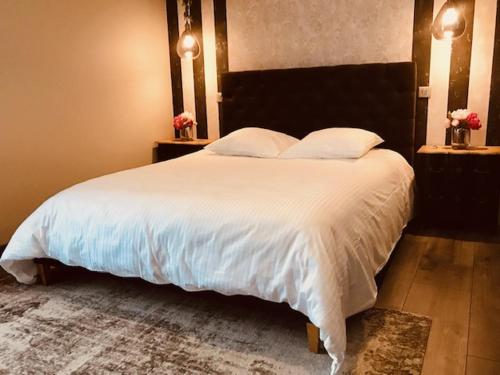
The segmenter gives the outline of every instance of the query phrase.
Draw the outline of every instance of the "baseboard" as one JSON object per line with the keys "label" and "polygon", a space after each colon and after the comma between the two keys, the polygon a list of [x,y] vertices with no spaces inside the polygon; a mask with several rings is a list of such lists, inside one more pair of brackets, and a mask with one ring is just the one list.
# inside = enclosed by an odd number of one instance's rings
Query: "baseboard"
{"label": "baseboard", "polygon": [[7,244],[2,244],[4,245],[0,245],[0,257],[1,257],[4,251],[7,246]]}

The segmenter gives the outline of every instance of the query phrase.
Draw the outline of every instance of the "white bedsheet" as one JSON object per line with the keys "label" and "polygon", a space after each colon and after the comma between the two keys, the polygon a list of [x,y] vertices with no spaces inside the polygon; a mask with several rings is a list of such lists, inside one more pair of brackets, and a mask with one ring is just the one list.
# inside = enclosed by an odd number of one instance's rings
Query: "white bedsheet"
{"label": "white bedsheet", "polygon": [[337,372],[341,366],[346,345],[345,318],[374,305],[377,292],[374,276],[386,261],[411,215],[413,196],[413,170],[398,153],[377,148],[359,160],[289,160],[218,156],[204,150],[178,159],[104,176],[74,186],[50,198],[23,223],[12,238],[0,261],[0,265],[24,284],[35,281],[36,269],[31,259],[38,257],[55,258],[68,265],[79,265],[91,270],[108,272],[121,276],[140,277],[156,284],[173,283],[187,290],[213,290],[227,295],[240,294],[256,296],[266,300],[286,303],[305,314],[320,330],[325,347],[333,360],[332,373]]}

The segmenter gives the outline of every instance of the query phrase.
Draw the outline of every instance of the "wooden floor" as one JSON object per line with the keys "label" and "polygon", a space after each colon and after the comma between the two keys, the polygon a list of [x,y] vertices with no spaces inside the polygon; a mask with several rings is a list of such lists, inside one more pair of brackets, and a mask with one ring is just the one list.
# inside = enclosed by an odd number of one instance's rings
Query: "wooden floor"
{"label": "wooden floor", "polygon": [[422,375],[447,374],[487,375],[500,374],[500,243],[493,236],[470,239],[444,238],[442,233],[424,234],[405,234],[394,254],[382,284],[377,303],[378,307],[396,309],[432,317],[432,325]]}

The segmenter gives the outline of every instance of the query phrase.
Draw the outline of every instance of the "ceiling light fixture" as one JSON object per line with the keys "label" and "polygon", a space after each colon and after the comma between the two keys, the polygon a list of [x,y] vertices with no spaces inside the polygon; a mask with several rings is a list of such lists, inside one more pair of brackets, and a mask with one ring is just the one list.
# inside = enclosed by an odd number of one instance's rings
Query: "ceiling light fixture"
{"label": "ceiling light fixture", "polygon": [[437,15],[432,25],[432,32],[434,37],[438,40],[450,40],[459,38],[465,33],[466,23],[462,10],[458,6],[456,0],[447,0],[443,5]]}
{"label": "ceiling light fixture", "polygon": [[184,30],[179,39],[177,45],[177,53],[181,58],[196,59],[200,54],[200,47],[199,43],[194,34],[191,27],[192,21],[191,10],[192,0],[183,0],[183,4],[185,9],[184,14],[185,22],[185,26]]}

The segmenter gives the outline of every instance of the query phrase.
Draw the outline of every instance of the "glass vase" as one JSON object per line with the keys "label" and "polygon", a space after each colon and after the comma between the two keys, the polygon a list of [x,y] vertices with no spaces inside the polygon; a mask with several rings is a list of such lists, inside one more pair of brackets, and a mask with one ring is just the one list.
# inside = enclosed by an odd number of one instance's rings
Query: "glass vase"
{"label": "glass vase", "polygon": [[181,141],[189,141],[193,140],[192,135],[192,127],[186,127],[179,130],[179,137]]}
{"label": "glass vase", "polygon": [[451,144],[453,149],[466,149],[469,147],[471,135],[471,129],[457,126],[456,127],[452,127],[451,132]]}

